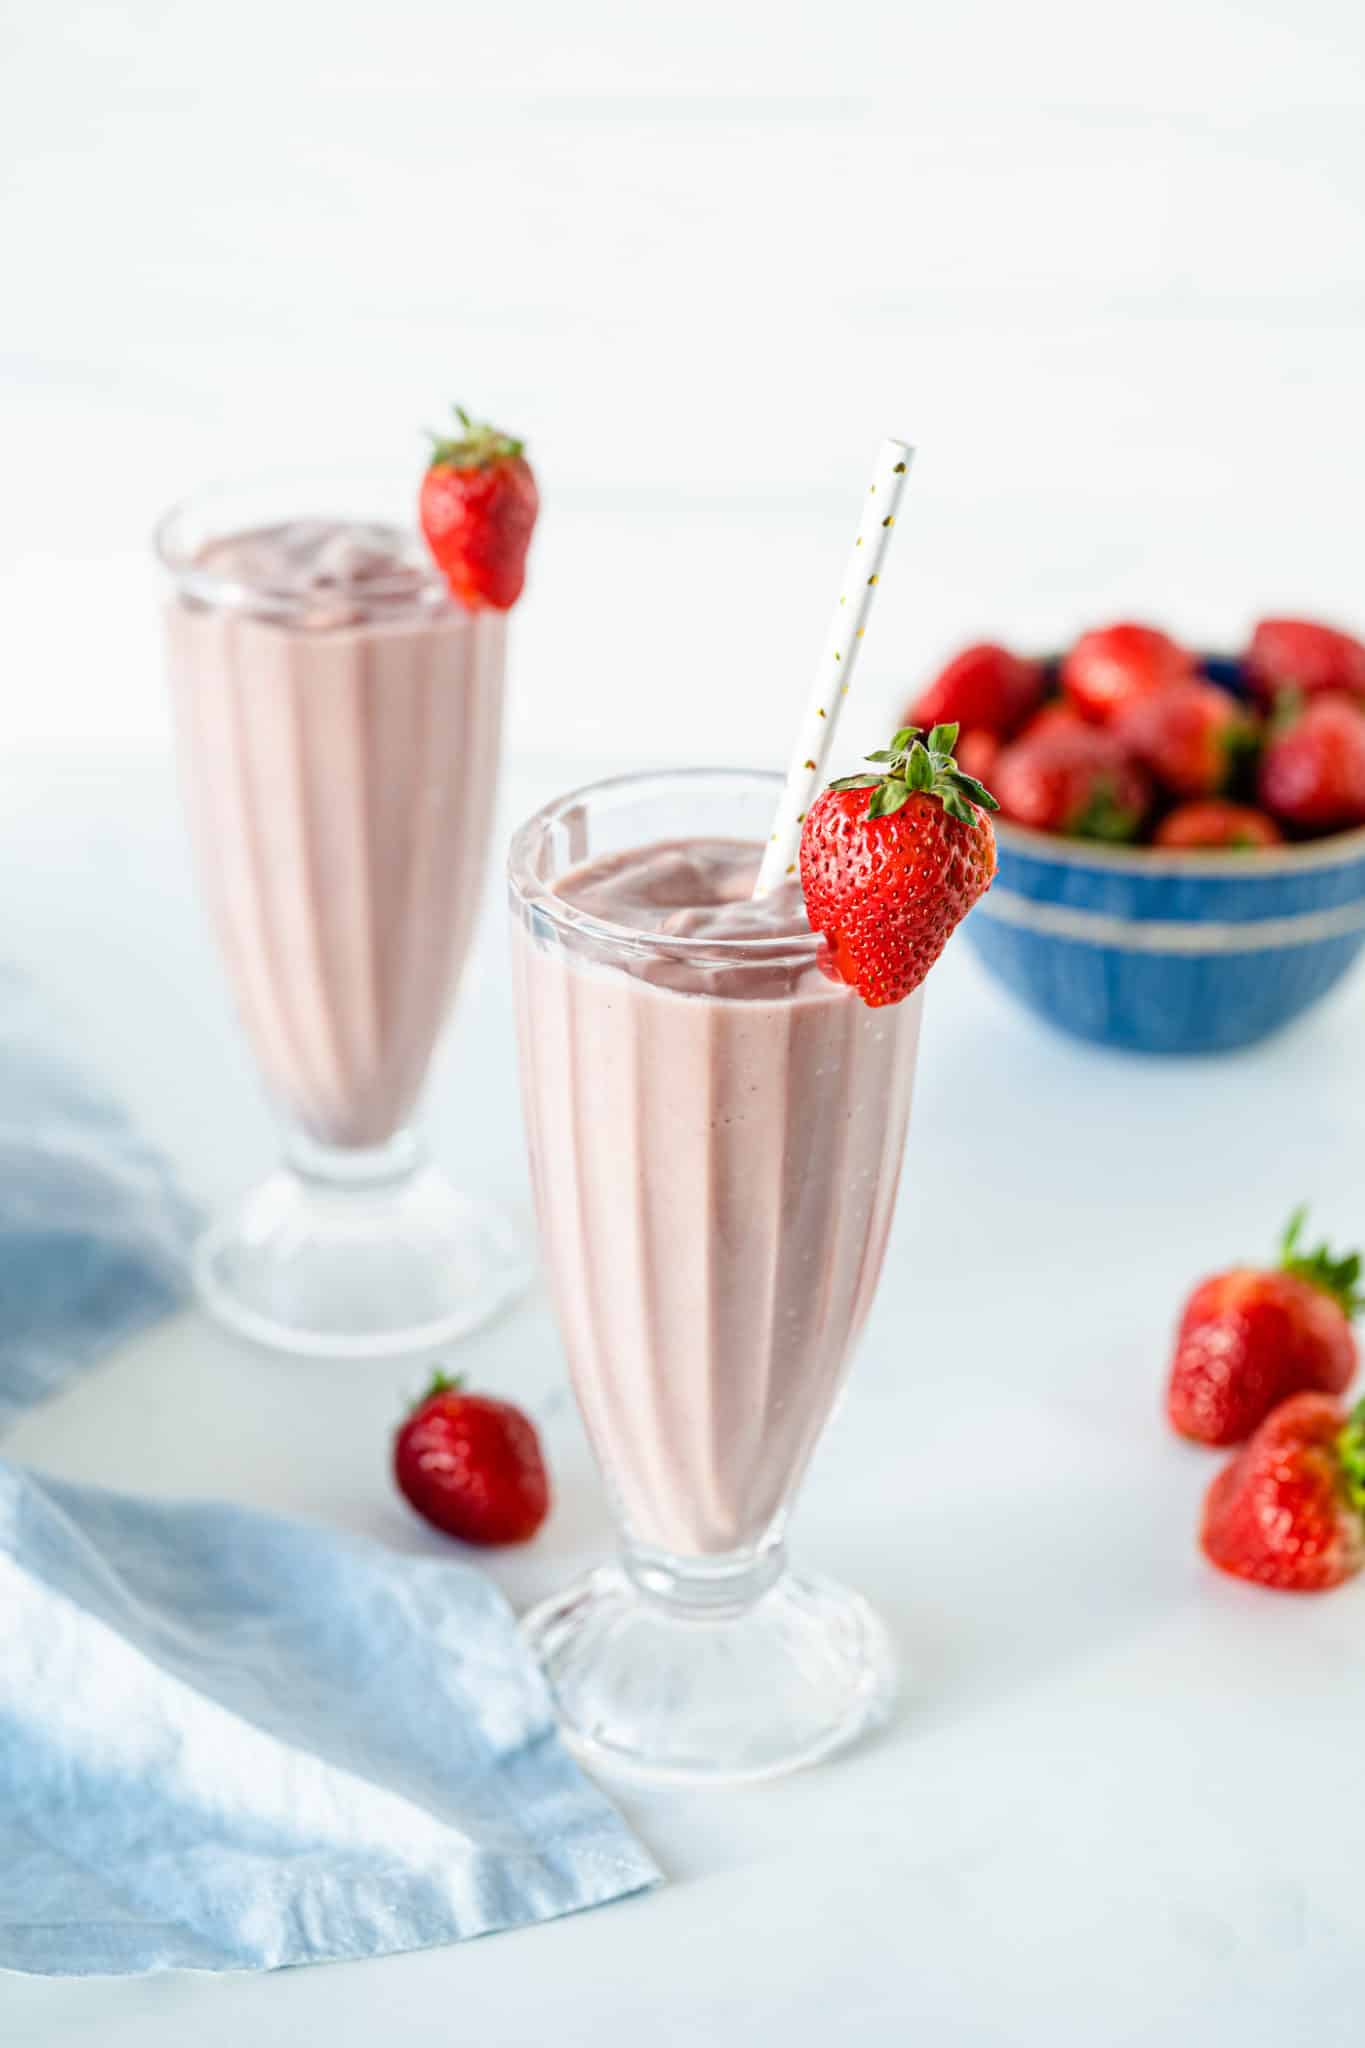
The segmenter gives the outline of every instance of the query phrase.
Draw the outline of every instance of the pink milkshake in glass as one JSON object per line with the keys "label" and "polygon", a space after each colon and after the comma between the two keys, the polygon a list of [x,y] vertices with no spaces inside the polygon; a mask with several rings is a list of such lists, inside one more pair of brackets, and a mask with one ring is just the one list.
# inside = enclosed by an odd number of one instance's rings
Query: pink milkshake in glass
{"label": "pink milkshake in glass", "polygon": [[278,1347],[317,1354],[374,1355],[434,1344],[472,1327],[518,1291],[526,1270],[520,1249],[499,1218],[454,1191],[427,1161],[408,1125],[462,969],[479,905],[497,782],[507,626],[506,612],[455,603],[412,527],[371,517],[371,491],[332,481],[211,492],[176,509],[158,530],[158,552],[174,583],[164,622],[179,755],[199,873],[244,1030],[288,1135],[286,1165],[200,1242],[196,1271],[206,1305],[241,1332]]}
{"label": "pink milkshake in glass", "polygon": [[659,1776],[758,1776],[791,1768],[839,1745],[881,1713],[891,1692],[891,1658],[881,1626],[860,1597],[787,1569],[783,1536],[790,1506],[840,1389],[875,1290],[894,1207],[914,1072],[922,995],[876,1010],[825,972],[796,881],[757,904],[749,900],[781,778],[759,774],[699,771],[620,778],[553,803],[518,832],[510,856],[514,975],[532,1176],[544,1256],[577,1398],[621,1526],[623,1558],[537,1610],[526,1623],[570,1738],[599,1759]]}
{"label": "pink milkshake in glass", "polygon": [[882,1715],[893,1688],[893,1661],[882,1625],[858,1596],[787,1568],[784,1541],[788,1512],[843,1381],[876,1287],[890,1227],[907,1127],[925,975],[994,874],[993,797],[955,761],[956,724],[904,728],[857,773],[821,786],[913,452],[891,437],[880,448],[785,778],[715,770],[629,776],[580,791],[546,807],[514,836],[509,862],[515,992],[533,1185],[549,1278],[580,1409],[618,1514],[622,1558],[537,1608],[524,1623],[570,1741],[600,1762],[657,1776],[700,1780],[781,1773],[829,1753]]}

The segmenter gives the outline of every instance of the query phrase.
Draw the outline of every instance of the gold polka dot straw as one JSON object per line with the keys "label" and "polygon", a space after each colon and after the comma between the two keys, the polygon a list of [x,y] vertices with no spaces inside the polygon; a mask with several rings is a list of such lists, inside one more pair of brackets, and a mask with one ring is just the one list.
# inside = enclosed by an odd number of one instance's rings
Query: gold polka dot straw
{"label": "gold polka dot straw", "polygon": [[755,899],[765,896],[794,870],[802,821],[825,776],[825,766],[833,746],[839,716],[863,642],[864,630],[877,589],[884,553],[894,531],[899,502],[914,451],[900,440],[888,439],[882,443],[825,642],[754,891]]}

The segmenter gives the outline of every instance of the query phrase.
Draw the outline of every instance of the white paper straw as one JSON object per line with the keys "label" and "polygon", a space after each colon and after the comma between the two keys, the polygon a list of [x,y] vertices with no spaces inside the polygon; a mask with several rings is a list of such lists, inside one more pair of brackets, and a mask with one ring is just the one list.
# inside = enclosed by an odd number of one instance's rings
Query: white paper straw
{"label": "white paper straw", "polygon": [[847,562],[839,594],[753,894],[755,899],[765,896],[796,870],[802,822],[823,778],[840,714],[854,673],[913,452],[911,447],[897,439],[883,441],[864,503],[863,516]]}

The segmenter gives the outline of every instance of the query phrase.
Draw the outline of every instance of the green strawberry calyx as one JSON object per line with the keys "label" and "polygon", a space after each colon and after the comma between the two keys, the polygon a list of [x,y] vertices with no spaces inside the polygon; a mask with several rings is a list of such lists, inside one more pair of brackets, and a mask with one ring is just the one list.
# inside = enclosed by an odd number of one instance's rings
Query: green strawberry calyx
{"label": "green strawberry calyx", "polygon": [[1135,838],[1143,817],[1140,809],[1120,803],[1115,778],[1108,774],[1101,774],[1095,778],[1084,803],[1067,824],[1068,836],[1112,843],[1129,842]]}
{"label": "green strawberry calyx", "polygon": [[449,438],[430,433],[432,445],[429,467],[449,467],[461,470],[488,468],[498,461],[514,459],[523,453],[524,442],[485,422],[475,422],[461,406],[454,406],[454,411],[461,430],[459,435]]}
{"label": "green strawberry calyx", "polygon": [[1277,684],[1272,701],[1266,728],[1266,738],[1275,739],[1290,731],[1298,722],[1306,706],[1306,693],[1295,679],[1286,678]]}
{"label": "green strawberry calyx", "polygon": [[1325,1292],[1335,1300],[1349,1319],[1365,1310],[1365,1293],[1359,1286],[1362,1270],[1362,1259],[1359,1251],[1337,1258],[1324,1242],[1310,1251],[1301,1248],[1300,1239],[1308,1216],[1308,1205],[1302,1204],[1292,1214],[1281,1241],[1281,1268]]}
{"label": "green strawberry calyx", "polygon": [[463,1376],[451,1376],[439,1368],[434,1371],[430,1382],[418,1399],[411,1404],[408,1412],[410,1416],[416,1414],[430,1402],[443,1395],[462,1393],[464,1386]]}
{"label": "green strawberry calyx", "polygon": [[1216,735],[1216,746],[1221,759],[1222,771],[1218,793],[1225,793],[1231,789],[1241,790],[1248,782],[1262,751],[1262,733],[1249,717],[1239,712],[1236,718]]}
{"label": "green strawberry calyx", "polygon": [[1350,1504],[1360,1513],[1365,1514],[1365,1399],[1354,1406],[1336,1440],[1336,1446],[1343,1486]]}
{"label": "green strawberry calyx", "polygon": [[898,729],[888,748],[875,751],[864,758],[879,765],[881,772],[856,774],[829,784],[834,793],[866,788],[870,793],[866,816],[871,819],[895,814],[917,793],[937,797],[948,815],[969,826],[976,820],[973,805],[987,811],[999,810],[998,802],[983,784],[960,768],[953,755],[960,729],[957,723],[935,725],[924,737],[920,727]]}

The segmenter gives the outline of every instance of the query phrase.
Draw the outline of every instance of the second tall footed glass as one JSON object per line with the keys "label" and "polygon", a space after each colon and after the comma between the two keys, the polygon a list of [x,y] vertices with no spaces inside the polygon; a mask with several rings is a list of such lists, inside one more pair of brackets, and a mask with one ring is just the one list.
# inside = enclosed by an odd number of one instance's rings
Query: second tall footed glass
{"label": "second tall footed glass", "polygon": [[759,905],[747,901],[781,781],[770,775],[698,771],[622,778],[563,798],[521,828],[510,853],[514,973],[534,1192],[549,1277],[579,1405],[621,1523],[621,1558],[542,1606],[526,1623],[569,1736],[590,1757],[654,1775],[694,1778],[759,1776],[784,1771],[833,1750],[881,1714],[891,1693],[892,1661],[882,1626],[860,1597],[788,1568],[784,1540],[789,1509],[840,1388],[877,1283],[897,1189],[914,1073],[922,995],[876,1010],[826,974],[795,883]]}
{"label": "second tall footed glass", "polygon": [[367,1356],[433,1346],[470,1328],[520,1289],[527,1268],[519,1245],[495,1213],[455,1191],[426,1159],[409,1123],[457,983],[479,905],[497,781],[507,617],[454,603],[408,522],[383,519],[372,482],[324,478],[223,489],[184,504],[161,525],[157,550],[174,583],[165,622],[180,757],[200,874],[242,1022],[272,1099],[288,1125],[285,1165],[207,1232],[197,1251],[197,1279],[207,1306],[239,1332],[303,1354]]}

